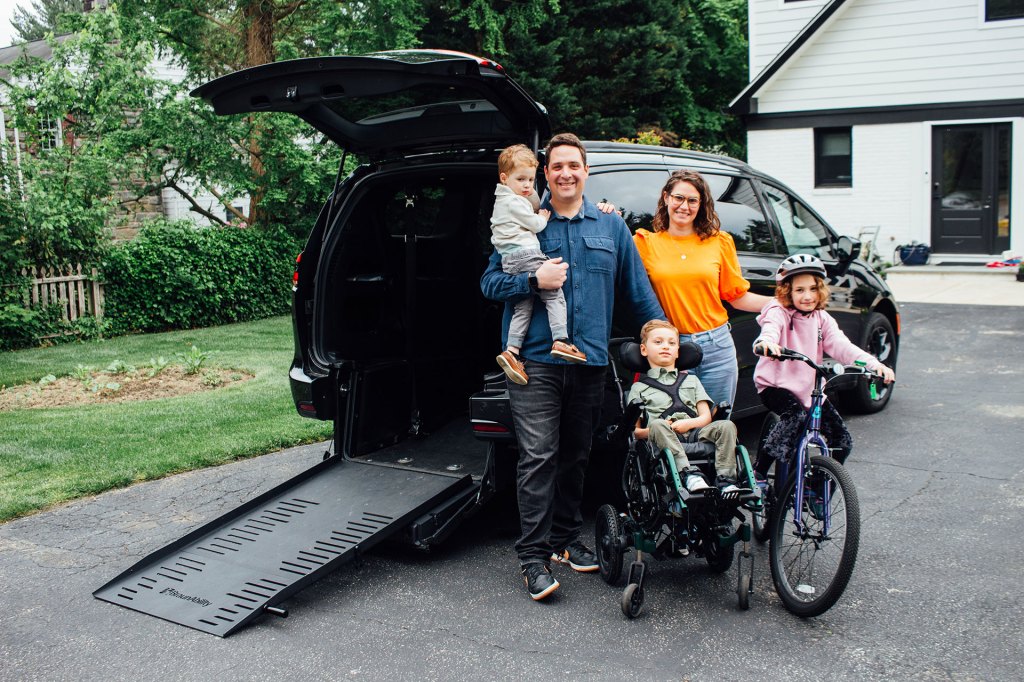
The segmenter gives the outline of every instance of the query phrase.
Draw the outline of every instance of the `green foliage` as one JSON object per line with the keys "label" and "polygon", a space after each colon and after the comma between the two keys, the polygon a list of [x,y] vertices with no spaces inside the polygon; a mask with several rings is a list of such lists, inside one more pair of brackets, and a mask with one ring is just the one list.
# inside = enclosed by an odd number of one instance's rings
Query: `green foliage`
{"label": "green foliage", "polygon": [[0,304],[0,352],[28,346],[33,344],[42,327],[42,325],[38,311],[25,308],[18,303]]}
{"label": "green foliage", "polygon": [[199,373],[203,365],[212,353],[201,351],[197,346],[193,344],[187,353],[177,353],[176,356],[180,361],[187,375],[191,375]]}
{"label": "green foliage", "polygon": [[169,361],[163,356],[150,358],[150,363],[149,368],[145,375],[151,379],[159,374],[169,365]]}
{"label": "green foliage", "polygon": [[16,6],[10,19],[11,26],[21,41],[33,41],[43,39],[48,33],[61,34],[67,27],[67,14],[74,14],[81,13],[83,9],[83,0],[32,0],[31,3],[20,3]]}
{"label": "green foliage", "polygon": [[97,261],[109,237],[108,223],[117,205],[117,190],[138,174],[140,153],[133,145],[131,112],[145,109],[159,87],[143,70],[153,56],[148,45],[126,41],[117,14],[93,11],[79,20],[76,33],[60,41],[51,38],[51,57],[43,59],[23,55],[9,66],[9,76],[2,84],[8,125],[17,127],[26,151],[17,155],[6,149],[7,164],[0,168],[0,251],[9,253],[2,264],[59,266],[79,262],[85,264]]}
{"label": "green foliage", "polygon": [[262,230],[230,228],[198,228],[187,222],[154,221],[142,229],[136,239],[111,249],[103,264],[106,287],[105,302],[107,319],[115,332],[152,331],[201,327],[262,318],[287,312],[290,300],[292,266],[299,247],[282,228]]}

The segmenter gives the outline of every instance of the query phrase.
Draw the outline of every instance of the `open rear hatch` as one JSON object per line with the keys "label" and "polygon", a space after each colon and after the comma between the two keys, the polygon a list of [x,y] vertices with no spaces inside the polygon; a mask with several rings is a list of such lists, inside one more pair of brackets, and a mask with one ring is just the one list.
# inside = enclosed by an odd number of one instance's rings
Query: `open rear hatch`
{"label": "open rear hatch", "polygon": [[493,61],[455,52],[435,50],[409,50],[377,53],[364,56],[343,56],[299,59],[268,64],[229,74],[203,85],[190,94],[207,100],[220,115],[266,111],[285,112],[297,115],[347,151],[377,159],[451,148],[501,147],[516,143],[536,144],[551,133],[546,111],[535,101]]}

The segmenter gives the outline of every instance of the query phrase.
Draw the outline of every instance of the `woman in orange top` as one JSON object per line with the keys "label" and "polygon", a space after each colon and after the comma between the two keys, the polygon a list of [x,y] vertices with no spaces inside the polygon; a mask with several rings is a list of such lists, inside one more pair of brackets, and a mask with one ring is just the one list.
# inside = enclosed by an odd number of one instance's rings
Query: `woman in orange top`
{"label": "woman in orange top", "polygon": [[682,170],[673,173],[661,191],[651,230],[639,229],[633,238],[655,292],[671,323],[680,330],[680,342],[692,341],[701,346],[704,353],[701,365],[693,370],[714,401],[734,403],[738,376],[737,357],[723,300],[736,309],[757,313],[772,298],[749,292],[750,283],[742,277],[734,241],[730,233],[722,231],[707,181],[696,171]]}

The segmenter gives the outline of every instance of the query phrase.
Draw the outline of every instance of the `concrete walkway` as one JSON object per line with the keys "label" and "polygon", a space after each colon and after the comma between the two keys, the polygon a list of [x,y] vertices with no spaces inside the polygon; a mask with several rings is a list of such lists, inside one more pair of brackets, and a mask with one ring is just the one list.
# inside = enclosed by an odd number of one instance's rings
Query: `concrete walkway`
{"label": "concrete walkway", "polygon": [[1024,306],[1024,282],[1016,282],[1016,271],[1012,269],[992,269],[981,266],[898,266],[887,270],[886,279],[899,303],[932,303],[1003,306]]}

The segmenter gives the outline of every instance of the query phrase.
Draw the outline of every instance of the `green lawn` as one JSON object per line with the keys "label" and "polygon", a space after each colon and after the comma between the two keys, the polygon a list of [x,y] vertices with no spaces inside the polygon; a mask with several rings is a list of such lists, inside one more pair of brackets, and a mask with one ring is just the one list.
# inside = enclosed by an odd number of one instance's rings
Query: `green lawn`
{"label": "green lawn", "polygon": [[175,353],[188,351],[193,344],[203,351],[216,351],[206,363],[212,367],[248,369],[256,378],[241,384],[181,397],[128,403],[0,412],[0,522],[68,500],[147,480],[330,437],[332,424],[298,417],[292,402],[287,377],[292,354],[291,323],[286,316],[261,321],[195,330],[121,337],[109,340],[0,353],[0,385],[10,386],[51,375],[66,375],[79,364],[103,368],[116,359],[140,367],[159,355],[173,362]]}

